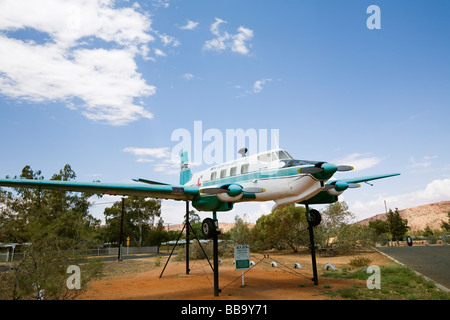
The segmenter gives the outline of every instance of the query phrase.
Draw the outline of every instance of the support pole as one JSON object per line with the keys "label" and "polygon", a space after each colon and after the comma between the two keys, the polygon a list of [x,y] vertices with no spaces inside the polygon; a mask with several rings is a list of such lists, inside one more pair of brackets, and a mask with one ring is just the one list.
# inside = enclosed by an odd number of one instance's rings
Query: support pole
{"label": "support pole", "polygon": [[186,274],[188,275],[190,271],[189,264],[189,255],[190,237],[190,231],[189,212],[189,201],[186,201],[186,223],[185,221],[186,227]]}
{"label": "support pole", "polygon": [[308,227],[310,239],[310,245],[312,262],[313,272],[313,276],[312,280],[316,286],[317,284],[318,286],[317,264],[316,263],[315,249],[314,236],[312,223],[312,219],[310,215],[309,205],[308,207],[307,203],[305,206],[306,210],[306,215],[308,222]]}
{"label": "support pole", "polygon": [[[189,219],[187,218],[179,235],[174,246],[173,246],[172,250],[160,275],[160,279],[161,278],[167,266],[180,239],[184,232],[185,228],[187,229],[191,228],[191,230],[193,234],[195,239],[197,239],[199,245],[211,268],[214,272],[214,269],[204,249],[201,244],[197,235],[192,227],[189,222]],[[189,262],[187,262],[186,267],[186,271],[188,275],[189,269]],[[187,213],[188,213],[189,206],[188,201],[186,205]],[[190,235],[189,230],[185,231]],[[188,250],[187,252],[187,257],[189,257]]]}
{"label": "support pole", "polygon": [[122,204],[121,219],[119,236],[119,240],[118,255],[118,261],[122,261],[122,254],[121,250],[123,238],[123,229],[124,211],[124,203],[125,199],[126,198],[122,197]]}
{"label": "support pole", "polygon": [[220,291],[219,286],[219,277],[218,270],[219,266],[218,259],[218,235],[220,232],[218,229],[218,222],[216,212],[213,212],[213,218],[216,228],[216,232],[214,232],[213,239],[213,249],[214,279],[214,296],[219,296]]}
{"label": "support pole", "polygon": [[186,229],[186,225],[184,225],[183,228],[179,234],[179,235],[174,246],[173,247],[168,259],[167,260],[165,265],[161,273],[159,278],[161,278],[166,268],[166,267],[168,264],[173,253],[184,230],[185,227]]}

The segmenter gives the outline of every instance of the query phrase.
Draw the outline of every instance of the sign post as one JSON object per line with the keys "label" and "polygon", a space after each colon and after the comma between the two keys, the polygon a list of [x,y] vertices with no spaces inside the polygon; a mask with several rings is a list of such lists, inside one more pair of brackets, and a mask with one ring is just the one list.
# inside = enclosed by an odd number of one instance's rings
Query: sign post
{"label": "sign post", "polygon": [[244,279],[244,270],[248,270],[250,267],[250,258],[249,245],[235,245],[234,249],[235,265],[235,270],[242,270],[242,286],[246,285],[245,284]]}

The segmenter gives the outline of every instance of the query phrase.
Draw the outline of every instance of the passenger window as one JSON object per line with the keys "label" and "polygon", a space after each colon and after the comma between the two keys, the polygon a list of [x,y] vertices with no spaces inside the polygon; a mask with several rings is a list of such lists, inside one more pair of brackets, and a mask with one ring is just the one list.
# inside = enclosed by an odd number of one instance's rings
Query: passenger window
{"label": "passenger window", "polygon": [[270,153],[265,153],[267,154],[263,154],[258,156],[258,160],[264,162],[270,162]]}
{"label": "passenger window", "polygon": [[236,175],[237,167],[232,167],[230,170],[230,176],[235,176]]}
{"label": "passenger window", "polygon": [[249,164],[243,164],[241,167],[241,174],[243,174],[247,173],[249,168]]}
{"label": "passenger window", "polygon": [[220,178],[225,178],[226,176],[226,169],[222,169],[224,170],[221,170],[220,174]]}
{"label": "passenger window", "polygon": [[270,152],[258,156],[258,160],[262,161],[263,162],[269,162],[276,161],[278,159],[275,153],[274,152]]}
{"label": "passenger window", "polygon": [[213,172],[212,174],[211,172],[211,180],[215,180],[217,175],[217,172]]}

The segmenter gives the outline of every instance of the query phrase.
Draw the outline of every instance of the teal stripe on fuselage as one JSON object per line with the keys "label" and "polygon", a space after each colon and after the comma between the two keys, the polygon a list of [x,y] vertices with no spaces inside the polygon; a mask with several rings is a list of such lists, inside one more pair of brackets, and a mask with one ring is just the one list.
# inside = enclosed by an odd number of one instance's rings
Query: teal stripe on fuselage
{"label": "teal stripe on fuselage", "polygon": [[256,179],[259,180],[263,179],[276,178],[280,178],[291,177],[296,175],[300,175],[298,172],[298,167],[291,167],[287,168],[283,168],[263,171],[251,172],[230,177],[222,178],[210,181],[203,182],[203,186],[223,185],[224,184],[238,183],[249,182]]}

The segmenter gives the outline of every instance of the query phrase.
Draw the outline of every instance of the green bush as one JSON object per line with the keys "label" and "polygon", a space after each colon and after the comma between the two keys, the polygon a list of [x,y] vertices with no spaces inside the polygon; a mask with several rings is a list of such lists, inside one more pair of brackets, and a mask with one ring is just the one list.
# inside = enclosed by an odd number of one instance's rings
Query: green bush
{"label": "green bush", "polygon": [[366,257],[358,257],[360,258],[355,258],[351,260],[350,259],[349,265],[355,268],[363,267],[365,266],[369,266],[372,260]]}

